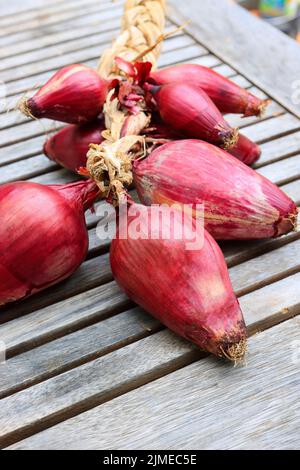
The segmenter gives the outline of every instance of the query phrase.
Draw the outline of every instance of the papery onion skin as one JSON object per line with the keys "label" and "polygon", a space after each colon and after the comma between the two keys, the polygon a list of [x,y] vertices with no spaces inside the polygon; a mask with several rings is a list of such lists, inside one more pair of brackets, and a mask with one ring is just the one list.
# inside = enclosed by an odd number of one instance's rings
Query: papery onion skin
{"label": "papery onion skin", "polygon": [[255,143],[242,134],[239,134],[239,138],[236,144],[227,151],[239,160],[246,164],[246,165],[251,166],[258,161],[261,156],[261,150],[259,146]]}
{"label": "papery onion skin", "polygon": [[0,305],[25,298],[63,280],[71,275],[85,259],[88,247],[88,238],[84,215],[84,211],[92,205],[99,191],[95,184],[90,181],[82,181],[71,184],[46,186],[29,182],[19,182],[11,183],[0,186],[0,248],[1,252],[0,267]]}
{"label": "papery onion skin", "polygon": [[29,116],[36,118],[46,118],[73,124],[80,124],[85,123],[94,119],[101,113],[109,88],[109,81],[102,79],[96,71],[89,67],[83,65],[75,64],[63,68],[54,74],[54,76],[31,98],[20,104],[20,110]]}
{"label": "papery onion skin", "polygon": [[[157,230],[152,231],[156,236],[151,238],[147,226],[149,219],[153,225],[153,216],[151,208],[135,204],[133,208],[138,216],[140,232],[143,236],[137,239],[132,237],[120,238],[118,233],[111,246],[110,257],[112,271],[117,282],[130,298],[177,334],[195,343],[198,347],[219,357],[224,357],[237,362],[243,359],[246,349],[246,329],[241,309],[233,291],[224,257],[218,245],[202,227],[195,230],[195,222],[188,225],[194,228],[187,229],[185,218],[185,237],[177,239],[170,223],[164,218],[164,230],[170,230],[171,236],[163,240],[161,225],[156,222]],[[202,243],[200,248],[188,251],[185,244],[193,238],[193,230],[202,231]],[[175,211],[173,217],[180,224],[184,224],[181,212]],[[136,215],[128,214],[128,225],[136,222]],[[164,213],[170,212],[170,208],[166,207]]]}
{"label": "papery onion skin", "polygon": [[[298,210],[293,201],[274,184],[223,150],[202,141],[194,140],[182,140],[168,143],[158,148],[144,160],[134,162],[133,172],[135,184],[141,201],[146,205],[166,203],[170,205],[176,203],[193,205],[204,203],[205,226],[215,239],[261,239],[275,237],[285,234],[296,228]],[[195,216],[203,215],[203,209],[200,213],[195,211]]]}
{"label": "papery onion skin", "polygon": [[195,64],[180,64],[152,72],[150,77],[159,85],[163,85],[169,83],[191,81],[197,87],[204,90],[223,114],[229,113],[244,114],[245,117],[254,115],[257,116],[261,115],[268,103],[268,100],[263,100],[258,98],[232,81],[207,67]]}
{"label": "papery onion skin", "polygon": [[215,105],[205,92],[193,85],[191,81],[186,83],[175,83],[164,85],[160,87],[149,87],[154,96],[160,116],[164,122],[177,132],[186,137],[202,139],[228,149],[237,143],[238,134],[236,129],[231,128]]}
{"label": "papery onion skin", "polygon": [[60,165],[70,170],[75,172],[81,167],[85,167],[87,160],[87,151],[88,153],[90,143],[99,144],[103,141],[102,133],[105,129],[104,119],[98,119],[90,123],[81,126],[75,125],[68,125],[46,140],[43,149],[46,156]]}

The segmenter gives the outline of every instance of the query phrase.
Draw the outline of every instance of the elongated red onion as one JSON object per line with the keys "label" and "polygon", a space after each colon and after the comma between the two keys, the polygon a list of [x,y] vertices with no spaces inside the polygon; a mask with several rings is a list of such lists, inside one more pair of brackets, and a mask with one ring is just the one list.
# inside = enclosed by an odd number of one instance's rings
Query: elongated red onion
{"label": "elongated red onion", "polygon": [[0,186],[0,247],[1,251],[0,270],[0,306],[27,297],[61,281],[69,276],[78,268],[85,258],[88,246],[88,238],[84,215],[84,211],[92,205],[99,191],[95,184],[90,181],[83,181],[66,185],[56,185],[48,186],[27,182],[21,182],[11,183]]}
{"label": "elongated red onion", "polygon": [[179,82],[183,83],[187,80],[191,81],[196,87],[204,90],[222,113],[231,113],[244,114],[244,116],[260,115],[268,104],[268,100],[261,100],[249,92],[228,79],[219,74],[213,70],[203,66],[195,64],[180,64],[156,71],[151,73],[151,77],[158,85],[162,85],[170,83]]}
{"label": "elongated red onion", "polygon": [[47,157],[64,167],[72,171],[76,171],[81,167],[86,167],[87,153],[89,149],[89,144],[93,143],[100,144],[103,140],[102,133],[105,129],[105,125],[103,119],[97,119],[97,120],[87,124],[79,126],[75,125],[69,125],[59,131],[48,139],[47,140],[44,145],[44,152]]}
{"label": "elongated red onion", "polygon": [[213,102],[204,91],[192,84],[191,81],[186,83],[174,83],[163,85],[159,87],[148,85],[149,89],[154,96],[160,115],[164,122],[176,131],[186,137],[203,139],[212,143],[228,148],[232,147],[237,142],[238,134],[236,129],[231,128]]}
{"label": "elongated red onion", "polygon": [[[234,156],[247,165],[251,166],[258,161],[261,155],[261,150],[259,146],[255,143],[242,134],[240,134],[237,143],[232,147],[227,152]],[[173,129],[162,122],[155,116],[150,125],[149,131],[145,130],[148,137],[152,137],[157,139],[180,140],[182,137],[173,130]]]}
{"label": "elongated red onion", "polygon": [[31,98],[20,103],[20,110],[28,116],[38,118],[47,118],[73,124],[81,124],[93,120],[101,113],[107,94],[109,86],[109,82],[101,78],[97,72],[91,68],[83,65],[75,64],[63,68],[54,74],[52,78]]}
{"label": "elongated red onion", "polygon": [[[139,227],[140,237],[120,236],[119,230],[111,245],[110,256],[112,270],[116,280],[128,296],[177,334],[193,342],[201,348],[219,357],[225,357],[234,361],[242,360],[246,350],[246,331],[242,313],[238,302],[234,294],[223,255],[218,245],[202,227],[196,227],[195,221],[189,216],[183,217],[181,212],[166,207],[162,209],[162,219],[156,209],[134,204],[129,209],[126,231],[130,233],[135,227]],[[202,241],[201,246],[194,250],[188,250],[187,245],[198,236]],[[176,228],[181,227],[183,236],[179,239]],[[161,230],[171,235],[165,238]]]}
{"label": "elongated red onion", "polygon": [[170,204],[176,202],[182,204],[204,204],[203,211],[195,212],[195,216],[204,215],[206,229],[217,239],[260,239],[279,236],[292,231],[295,227],[298,213],[297,208],[293,201],[271,182],[223,150],[202,141],[192,140],[182,140],[168,143],[155,150],[148,158],[134,163],[134,178],[140,199],[146,205],[163,203]]}
{"label": "elongated red onion", "polygon": [[251,166],[258,161],[261,155],[261,151],[260,147],[245,136],[239,133],[239,138],[236,144],[227,151],[234,156],[247,165]]}

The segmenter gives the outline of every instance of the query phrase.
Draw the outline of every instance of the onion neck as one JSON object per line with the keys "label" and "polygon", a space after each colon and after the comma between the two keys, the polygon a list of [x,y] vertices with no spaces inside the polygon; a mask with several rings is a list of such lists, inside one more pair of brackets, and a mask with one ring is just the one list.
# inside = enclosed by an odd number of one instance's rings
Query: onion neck
{"label": "onion neck", "polygon": [[92,206],[99,195],[100,191],[96,183],[90,179],[90,180],[81,181],[65,185],[53,185],[52,188],[62,193],[65,198],[69,200],[73,204],[77,202],[83,207],[84,211],[88,210]]}

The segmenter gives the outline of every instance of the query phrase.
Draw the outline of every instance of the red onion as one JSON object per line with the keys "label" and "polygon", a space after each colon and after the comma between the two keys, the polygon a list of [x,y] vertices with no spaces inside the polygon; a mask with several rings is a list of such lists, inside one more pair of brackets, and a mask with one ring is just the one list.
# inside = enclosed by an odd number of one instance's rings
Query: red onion
{"label": "red onion", "polygon": [[73,124],[81,124],[93,120],[101,113],[107,94],[109,86],[109,82],[101,78],[95,70],[86,66],[75,64],[61,69],[31,98],[20,103],[20,110],[25,114],[31,117],[38,118],[47,118]]}
{"label": "red onion", "polygon": [[245,136],[240,133],[238,141],[235,145],[228,150],[229,153],[247,165],[251,166],[258,161],[261,155],[261,151],[260,147]]}
{"label": "red onion", "polygon": [[262,100],[256,97],[233,82],[212,70],[204,66],[191,64],[181,64],[156,71],[151,74],[151,78],[159,85],[178,82],[184,83],[187,79],[192,82],[196,87],[205,91],[222,113],[233,113],[244,114],[244,116],[260,115],[268,104],[268,100]]}
{"label": "red onion", "polygon": [[146,205],[163,203],[170,204],[176,203],[193,205],[204,203],[204,213],[195,213],[195,216],[204,215],[206,229],[217,239],[259,239],[271,237],[276,237],[289,232],[295,228],[298,213],[297,208],[293,201],[271,182],[226,152],[205,142],[194,140],[182,140],[168,143],[158,148],[146,159],[134,162],[134,178],[140,199]]}
{"label": "red onion", "polygon": [[105,129],[105,125],[103,119],[99,119],[93,122],[80,126],[74,125],[70,125],[60,130],[46,141],[44,145],[44,152],[46,156],[64,167],[72,171],[76,171],[81,167],[85,167],[90,143],[100,144],[103,140],[102,133]]}
{"label": "red onion", "polygon": [[27,297],[61,281],[69,276],[78,268],[85,258],[88,247],[88,238],[84,215],[84,211],[92,205],[99,191],[95,184],[90,181],[81,181],[73,184],[45,186],[36,183],[24,182],[11,183],[0,186],[0,246],[1,250],[0,271],[0,305]]}
{"label": "red onion", "polygon": [[[234,361],[242,360],[246,350],[246,331],[242,313],[238,302],[234,294],[223,255],[218,245],[202,227],[196,227],[195,221],[188,216],[183,217],[181,212],[173,210],[165,206],[161,211],[166,217],[161,218],[156,209],[132,203],[128,213],[126,232],[130,233],[135,226],[139,227],[140,237],[120,235],[120,229],[112,243],[110,253],[111,267],[116,280],[128,296],[177,334],[193,342],[201,348],[219,357],[225,357]],[[186,246],[197,236],[202,242],[198,249],[190,250]],[[174,227],[181,227],[183,235],[179,240]],[[165,239],[161,230],[167,231],[170,235]]]}
{"label": "red onion", "polygon": [[195,86],[190,82],[185,83],[183,82],[164,85],[159,87],[147,85],[153,95],[161,117],[166,124],[170,126],[177,132],[187,137],[203,139],[212,143],[223,146],[225,148],[229,148],[236,143],[238,136],[237,130],[230,127],[220,112],[205,92]]}

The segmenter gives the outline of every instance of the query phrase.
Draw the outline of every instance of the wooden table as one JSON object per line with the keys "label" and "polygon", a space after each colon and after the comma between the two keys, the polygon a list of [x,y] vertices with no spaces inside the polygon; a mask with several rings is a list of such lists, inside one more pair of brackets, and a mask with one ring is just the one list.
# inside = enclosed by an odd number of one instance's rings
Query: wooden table
{"label": "wooden table", "polygon": [[[22,303],[12,305],[1,312],[0,339],[7,347],[7,363],[0,365],[0,442],[2,448],[21,449],[69,448],[98,449],[297,449],[300,444],[300,321],[297,316],[300,312],[300,235],[297,231],[277,240],[222,244],[234,287],[240,299],[250,333],[248,365],[244,367],[236,367],[202,354],[185,341],[181,340],[128,300],[113,281],[108,258],[109,243],[99,241],[96,236],[97,216],[87,214],[90,242],[88,257],[76,274],[67,281]],[[300,205],[300,105],[292,95],[300,85],[300,48],[296,43],[227,0],[207,0],[183,2],[178,0],[169,14],[168,31],[185,16],[193,19],[184,32],[166,40],[159,66],[183,62],[192,62],[209,66],[259,95],[272,97],[273,102],[263,119],[229,116],[230,122],[241,127],[244,133],[262,145],[263,154],[256,170],[277,184]],[[0,79],[6,84],[8,113],[3,106],[0,116],[0,183],[21,179],[45,183],[59,183],[74,180],[73,175],[59,168],[42,155],[42,145],[46,134],[60,125],[49,121],[29,121],[14,109],[17,100],[32,87],[38,87],[60,67],[77,62],[95,66],[99,55],[118,34],[122,3],[105,0],[31,0],[11,0],[1,5],[0,32]]]}

